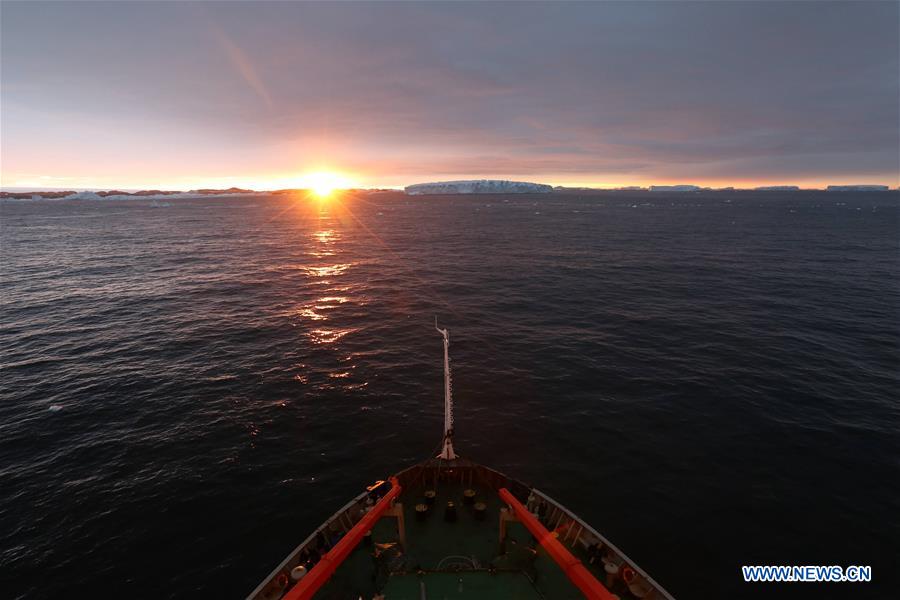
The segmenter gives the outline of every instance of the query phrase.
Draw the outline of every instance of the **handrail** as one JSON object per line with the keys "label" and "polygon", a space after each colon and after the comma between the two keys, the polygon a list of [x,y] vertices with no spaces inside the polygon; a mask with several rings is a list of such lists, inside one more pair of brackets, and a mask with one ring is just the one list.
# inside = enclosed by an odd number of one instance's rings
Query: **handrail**
{"label": "handrail", "polygon": [[390,477],[392,487],[353,528],[348,531],[331,550],[321,557],[319,561],[298,583],[285,594],[283,600],[310,600],[316,593],[328,580],[342,563],[362,540],[367,532],[371,530],[382,514],[389,509],[393,501],[401,493],[401,487],[396,477]]}
{"label": "handrail", "polygon": [[620,562],[626,563],[653,587],[657,596],[661,596],[667,600],[674,600],[671,594],[667,591],[637,564],[628,557],[623,551],[570,510],[546,494],[536,488],[532,488],[531,493],[558,510],[562,511],[567,517],[579,523],[582,527],[588,537],[592,538],[613,553]]}
{"label": "handrail", "polygon": [[508,504],[518,519],[531,533],[559,566],[570,580],[584,595],[588,600],[611,600],[615,598],[566,547],[554,537],[527,508],[523,505],[505,488],[500,488],[497,492],[503,501]]}
{"label": "handrail", "polygon": [[358,508],[368,496],[368,492],[362,492],[337,511],[322,524],[319,528],[315,530],[305,539],[249,594],[245,600],[259,600],[263,597],[263,593],[282,572],[289,572],[291,565],[295,566],[302,552],[311,547],[316,541],[321,532],[325,531],[327,527],[344,516],[354,507]]}

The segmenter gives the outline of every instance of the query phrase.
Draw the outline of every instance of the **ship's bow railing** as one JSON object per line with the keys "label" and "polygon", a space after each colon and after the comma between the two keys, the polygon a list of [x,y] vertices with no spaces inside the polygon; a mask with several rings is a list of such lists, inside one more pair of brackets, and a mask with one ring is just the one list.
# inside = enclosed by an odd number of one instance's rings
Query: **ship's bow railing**
{"label": "ship's bow railing", "polygon": [[389,484],[385,482],[378,482],[349,502],[336,512],[294,549],[288,557],[265,578],[255,590],[248,595],[247,600],[271,600],[282,598],[288,590],[294,586],[300,574],[304,579],[319,563],[334,548],[371,512],[376,502],[385,496],[390,495],[389,502],[393,500],[400,491],[394,480]]}
{"label": "ship's bow railing", "polygon": [[586,559],[593,570],[604,575],[604,582],[607,587],[624,584],[632,595],[643,600],[674,600],[672,596],[617,547],[576,515],[538,489],[532,489],[526,501],[526,508],[550,531],[556,533],[558,540]]}

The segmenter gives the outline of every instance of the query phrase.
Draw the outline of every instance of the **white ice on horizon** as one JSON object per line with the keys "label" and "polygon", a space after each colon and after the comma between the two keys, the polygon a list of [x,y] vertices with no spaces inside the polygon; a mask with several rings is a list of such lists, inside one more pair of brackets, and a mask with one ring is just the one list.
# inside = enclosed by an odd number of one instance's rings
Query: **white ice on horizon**
{"label": "white ice on horizon", "polygon": [[889,186],[885,185],[867,184],[856,184],[852,185],[831,185],[827,186],[826,191],[832,192],[853,191],[889,191]]}
{"label": "white ice on horizon", "polygon": [[32,194],[31,199],[2,198],[1,201],[16,202],[47,201],[68,201],[72,200],[89,201],[163,201],[189,199],[209,199],[230,198],[240,196],[260,196],[270,195],[272,192],[253,192],[210,194],[203,194],[187,192],[181,192],[169,194],[136,195],[128,194],[118,194],[102,196],[95,192],[89,191],[84,191],[61,197],[44,197],[39,194]]}
{"label": "white ice on horizon", "polygon": [[694,185],[686,185],[658,185],[650,186],[649,190],[655,192],[687,192],[700,191],[701,187]]}
{"label": "white ice on horizon", "polygon": [[409,195],[444,194],[498,194],[521,193],[546,193],[554,191],[551,185],[504,180],[460,180],[452,181],[432,182],[412,185],[405,187],[405,193]]}

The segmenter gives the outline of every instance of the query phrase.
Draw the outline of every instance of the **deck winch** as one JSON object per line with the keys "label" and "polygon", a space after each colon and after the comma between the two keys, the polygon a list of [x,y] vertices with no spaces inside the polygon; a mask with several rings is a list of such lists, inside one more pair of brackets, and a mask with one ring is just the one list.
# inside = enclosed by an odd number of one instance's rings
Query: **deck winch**
{"label": "deck winch", "polygon": [[446,506],[444,516],[444,520],[448,522],[455,522],[457,519],[457,510],[454,501],[448,499]]}

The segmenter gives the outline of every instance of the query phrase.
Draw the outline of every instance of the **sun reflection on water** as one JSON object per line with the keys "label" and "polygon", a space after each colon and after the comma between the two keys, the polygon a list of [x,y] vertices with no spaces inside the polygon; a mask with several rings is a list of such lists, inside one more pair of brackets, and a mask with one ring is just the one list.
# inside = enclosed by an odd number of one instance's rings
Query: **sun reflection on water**
{"label": "sun reflection on water", "polygon": [[343,264],[338,264],[316,267],[305,267],[304,270],[307,274],[316,277],[326,277],[341,274],[354,265],[354,263],[341,263]]}
{"label": "sun reflection on water", "polygon": [[352,240],[345,239],[348,229],[355,227],[348,211],[337,198],[328,203],[317,205],[318,213],[309,214],[308,229],[302,233],[304,247],[300,251],[307,258],[295,266],[304,276],[298,291],[303,296],[291,311],[301,336],[305,337],[310,351],[323,353],[324,362],[317,368],[310,365],[300,365],[294,378],[299,384],[321,390],[360,390],[367,387],[369,382],[361,379],[356,362],[344,349],[344,338],[359,331],[358,327],[349,327],[346,318],[357,316],[356,309],[367,303],[362,293],[365,287],[352,279],[352,272],[361,263],[352,256]]}
{"label": "sun reflection on water", "polygon": [[336,231],[332,229],[324,230],[315,232],[311,235],[317,242],[322,243],[329,243],[334,242],[338,239],[338,235]]}
{"label": "sun reflection on water", "polygon": [[321,328],[311,330],[308,334],[308,336],[315,344],[330,344],[339,340],[350,333],[351,333],[357,330],[350,328],[341,329],[337,328],[331,329]]}
{"label": "sun reflection on water", "polygon": [[317,313],[314,307],[312,308],[303,307],[297,312],[303,318],[315,321],[327,320],[327,315]]}
{"label": "sun reflection on water", "polygon": [[339,308],[341,304],[349,302],[350,298],[343,296],[323,296],[306,305],[301,306],[297,313],[302,317],[314,321],[328,320],[328,315],[322,312],[333,310]]}

